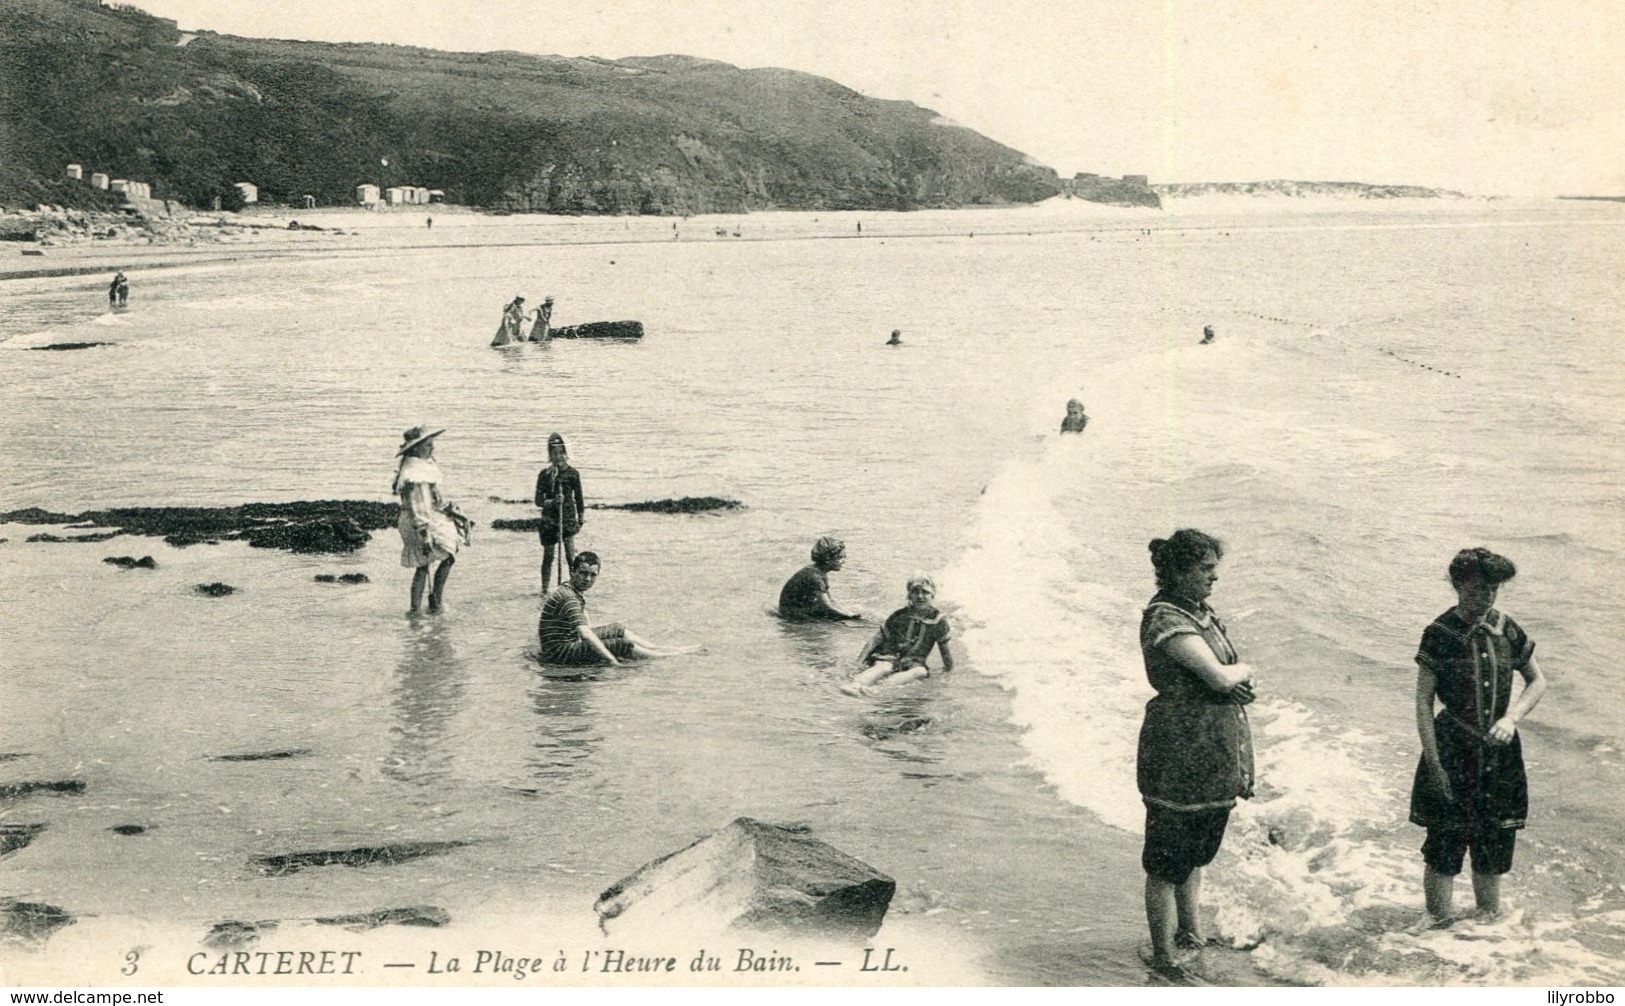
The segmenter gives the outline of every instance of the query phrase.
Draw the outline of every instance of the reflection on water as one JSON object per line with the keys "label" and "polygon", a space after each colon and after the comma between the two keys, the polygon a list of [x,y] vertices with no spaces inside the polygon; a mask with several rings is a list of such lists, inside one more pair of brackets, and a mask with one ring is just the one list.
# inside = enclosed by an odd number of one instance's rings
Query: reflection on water
{"label": "reflection on water", "polygon": [[[943,741],[939,698],[943,677],[939,676],[920,683],[894,687],[907,690],[901,694],[884,696],[860,718],[859,731],[872,749],[892,759],[912,764],[932,764],[943,760]],[[916,773],[904,772],[906,778],[934,778]]]}
{"label": "reflection on water", "polygon": [[778,628],[777,637],[783,644],[783,657],[787,663],[823,671],[837,668],[856,657],[858,650],[857,645],[848,645],[850,629],[845,623],[826,621],[791,621],[779,617],[776,612],[770,610],[771,618]]}
{"label": "reflection on water", "polygon": [[387,777],[421,786],[444,782],[452,776],[453,755],[446,743],[450,721],[462,707],[468,673],[457,658],[447,625],[437,621],[419,629],[415,624],[407,631],[391,697],[395,720],[391,730],[391,752],[382,769]]}
{"label": "reflection on water", "polygon": [[[532,707],[537,715],[533,754],[525,760],[530,778],[556,781],[569,777],[585,764],[603,738],[592,716],[589,700],[592,690],[601,685],[590,679],[568,680],[538,677],[530,693]],[[526,790],[527,795],[540,795],[541,790]]]}

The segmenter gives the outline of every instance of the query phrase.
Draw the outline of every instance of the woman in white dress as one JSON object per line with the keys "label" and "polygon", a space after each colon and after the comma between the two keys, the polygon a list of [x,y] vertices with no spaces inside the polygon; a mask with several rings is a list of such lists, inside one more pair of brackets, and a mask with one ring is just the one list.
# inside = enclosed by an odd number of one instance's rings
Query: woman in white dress
{"label": "woman in white dress", "polygon": [[433,570],[433,585],[428,598],[428,613],[435,614],[442,610],[445,585],[463,536],[455,507],[446,503],[440,491],[441,472],[433,457],[435,440],[444,430],[428,431],[420,425],[405,431],[393,488],[401,504],[398,527],[403,543],[401,562],[403,567],[414,569],[409,617],[421,612],[424,591],[430,579],[431,566],[439,565]]}

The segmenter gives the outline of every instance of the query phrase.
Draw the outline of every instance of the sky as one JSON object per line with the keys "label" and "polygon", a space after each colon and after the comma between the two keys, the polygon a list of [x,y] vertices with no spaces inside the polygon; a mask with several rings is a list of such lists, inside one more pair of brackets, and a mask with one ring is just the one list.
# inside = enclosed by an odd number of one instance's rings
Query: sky
{"label": "sky", "polygon": [[869,0],[182,0],[133,0],[137,6],[191,28],[257,37],[393,43],[463,51],[514,50],[539,54],[609,57],[679,53],[750,67],[777,66],[819,74],[873,97],[911,101],[1021,151],[1062,173],[1147,174],[1155,182],[1247,181],[1279,178],[1424,185],[1486,195],[1625,194],[1625,4],[1612,0],[1337,0],[1074,0]]}

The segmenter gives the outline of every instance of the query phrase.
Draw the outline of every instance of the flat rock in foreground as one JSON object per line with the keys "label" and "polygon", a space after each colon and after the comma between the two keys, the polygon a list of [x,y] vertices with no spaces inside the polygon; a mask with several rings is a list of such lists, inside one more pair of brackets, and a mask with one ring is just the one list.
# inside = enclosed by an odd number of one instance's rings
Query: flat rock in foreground
{"label": "flat rock in foreground", "polygon": [[651,862],[606,890],[594,905],[603,930],[658,928],[668,932],[732,930],[787,932],[794,935],[861,941],[872,937],[880,928],[896,886],[894,881],[863,862],[802,831],[740,817],[722,829],[681,850]]}

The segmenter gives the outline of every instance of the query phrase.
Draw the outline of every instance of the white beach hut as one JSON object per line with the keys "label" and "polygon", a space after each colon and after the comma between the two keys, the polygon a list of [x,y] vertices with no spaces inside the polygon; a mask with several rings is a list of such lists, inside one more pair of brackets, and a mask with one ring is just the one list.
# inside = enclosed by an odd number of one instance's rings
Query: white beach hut
{"label": "white beach hut", "polygon": [[90,182],[93,187],[103,190],[108,190],[110,183],[109,177],[106,173],[96,172],[91,175]]}
{"label": "white beach hut", "polygon": [[233,184],[241,196],[244,204],[250,204],[257,203],[258,199],[257,188],[255,184],[247,182],[238,182]]}
{"label": "white beach hut", "polygon": [[81,165],[76,163],[71,163],[66,166],[66,174],[68,178],[76,180],[83,180],[83,170]]}
{"label": "white beach hut", "polygon": [[359,204],[366,206],[372,206],[379,202],[380,196],[380,190],[378,186],[370,183],[362,183],[355,188],[356,199]]}

